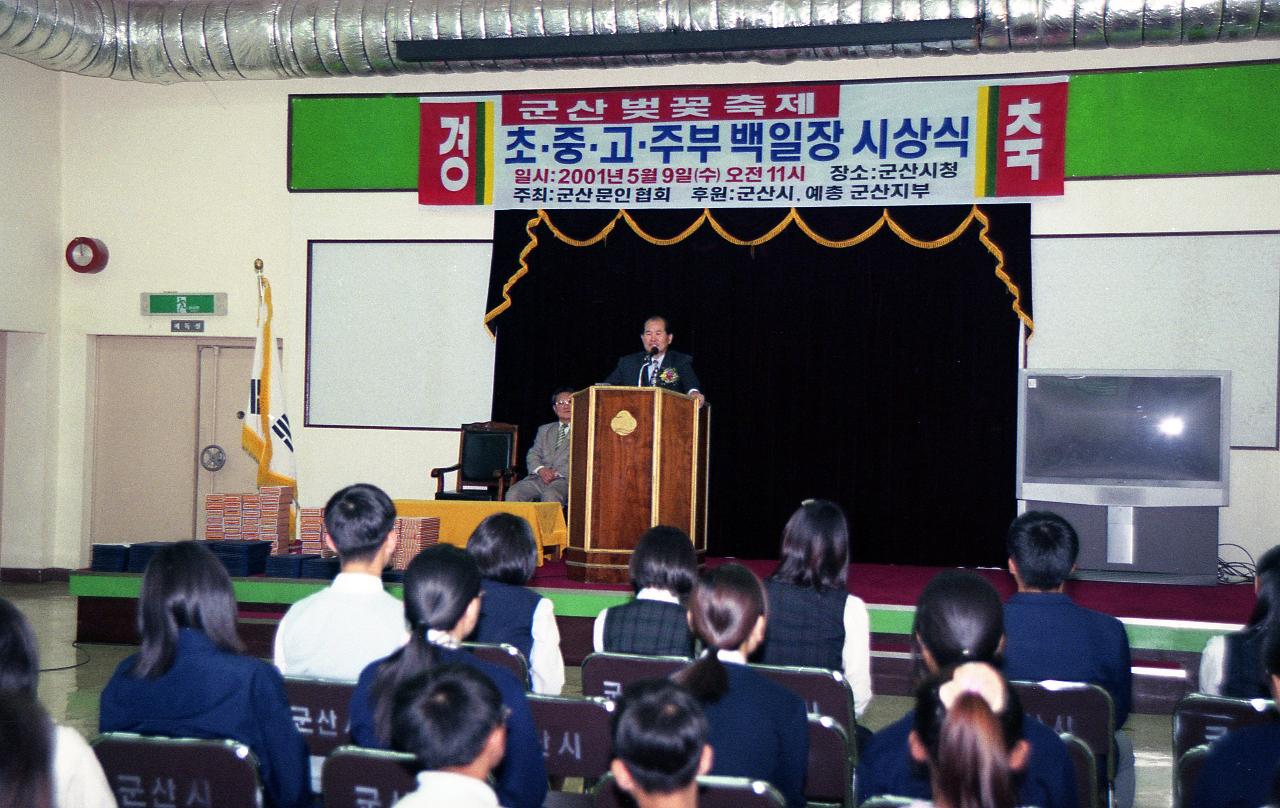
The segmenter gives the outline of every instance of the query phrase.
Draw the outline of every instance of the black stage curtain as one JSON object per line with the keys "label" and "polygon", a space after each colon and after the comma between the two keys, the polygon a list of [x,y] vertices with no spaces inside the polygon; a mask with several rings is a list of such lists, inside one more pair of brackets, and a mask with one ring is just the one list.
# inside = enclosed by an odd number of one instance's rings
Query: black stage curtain
{"label": "black stage curtain", "polygon": [[[558,384],[578,389],[603,380],[621,354],[640,350],[642,323],[652,312],[667,315],[675,349],[692,354],[712,411],[708,548],[713,556],[776,558],[782,526],[803,498],[837,500],[849,514],[854,561],[946,565],[1002,564],[1004,530],[1013,516],[1018,326],[1011,292],[995,273],[996,259],[980,242],[977,221],[948,245],[929,250],[911,246],[887,228],[852,248],[823,247],[792,225],[769,242],[753,247],[733,246],[706,225],[676,246],[654,246],[622,223],[594,247],[571,247],[554,237],[544,222],[534,229],[538,245],[527,253],[528,272],[512,283],[535,211],[501,211],[496,214],[489,311],[511,301],[489,324],[497,337],[493,417],[519,423],[522,453],[538,425],[552,419],[548,395]],[[982,206],[990,222],[988,236],[1004,255],[1005,270],[1021,292],[1021,309],[1030,316],[1029,205]],[[935,241],[956,229],[970,212],[970,206],[890,208],[891,219],[916,240]],[[874,224],[882,209],[803,209],[811,229],[830,240],[849,238]],[[771,231],[787,210],[725,210],[713,214],[730,234],[749,241]],[[549,211],[551,222],[570,238],[588,239],[615,217],[616,211]],[[632,216],[653,237],[671,238],[685,230],[701,211],[643,211]]]}

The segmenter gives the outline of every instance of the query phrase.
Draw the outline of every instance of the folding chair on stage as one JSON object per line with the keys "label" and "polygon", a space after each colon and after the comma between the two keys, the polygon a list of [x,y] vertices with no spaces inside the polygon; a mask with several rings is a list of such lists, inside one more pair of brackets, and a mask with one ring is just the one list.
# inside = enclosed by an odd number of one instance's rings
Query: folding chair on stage
{"label": "folding chair on stage", "polygon": [[583,660],[581,668],[583,694],[587,696],[598,696],[616,700],[626,685],[636,681],[666,678],[690,664],[692,660],[686,657],[630,655],[626,654],[592,653]]}
{"label": "folding chair on stage", "polygon": [[98,735],[90,743],[103,769],[116,800],[121,806],[150,804],[161,799],[184,805],[239,806],[262,808],[263,800],[257,760],[247,746],[236,741],[142,736],[131,733],[111,732]]}

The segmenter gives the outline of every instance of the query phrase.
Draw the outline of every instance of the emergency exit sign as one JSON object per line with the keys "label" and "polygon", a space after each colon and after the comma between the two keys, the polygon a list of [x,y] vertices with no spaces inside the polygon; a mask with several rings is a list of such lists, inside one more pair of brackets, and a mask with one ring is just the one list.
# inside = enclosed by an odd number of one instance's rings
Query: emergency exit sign
{"label": "emergency exit sign", "polygon": [[227,293],[141,293],[141,314],[151,316],[195,315],[212,316],[221,316],[227,313]]}

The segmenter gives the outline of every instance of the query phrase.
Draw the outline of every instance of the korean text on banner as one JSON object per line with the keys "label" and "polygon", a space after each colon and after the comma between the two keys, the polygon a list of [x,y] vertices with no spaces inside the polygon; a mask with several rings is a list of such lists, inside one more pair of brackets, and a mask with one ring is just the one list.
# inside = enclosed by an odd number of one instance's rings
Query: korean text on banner
{"label": "korean text on banner", "polygon": [[493,204],[498,207],[690,207],[817,206],[969,203],[991,197],[1061,196],[1065,147],[1066,79],[1054,78],[987,85],[974,81],[648,88],[507,94],[464,99],[422,98],[419,201],[425,205]]}

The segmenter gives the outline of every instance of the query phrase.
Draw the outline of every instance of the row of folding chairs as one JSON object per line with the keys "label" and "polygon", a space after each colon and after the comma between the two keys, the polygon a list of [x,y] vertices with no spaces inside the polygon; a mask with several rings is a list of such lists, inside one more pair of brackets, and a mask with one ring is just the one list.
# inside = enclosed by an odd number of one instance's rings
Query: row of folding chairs
{"label": "row of folding chairs", "polygon": [[[121,808],[167,805],[250,808],[262,808],[263,793],[256,759],[247,747],[237,741],[147,737],[126,733],[107,733],[97,736],[92,743]],[[322,780],[325,808],[365,808],[389,806],[416,788],[417,763],[412,756],[401,753],[347,746],[337,748],[325,762]],[[785,801],[770,784],[745,778],[699,777],[700,803],[705,808],[783,808]],[[622,808],[628,804],[608,772],[603,774],[594,788],[579,795],[575,804],[587,808]]]}

